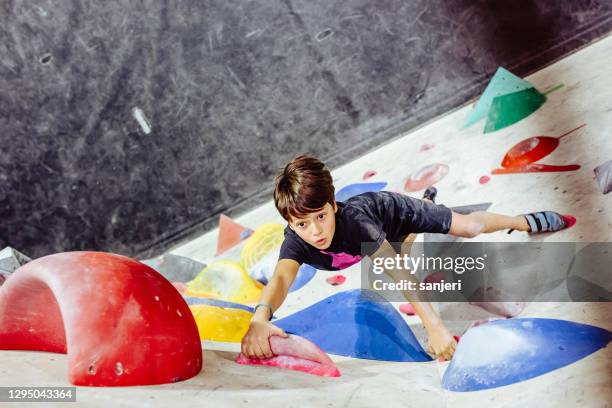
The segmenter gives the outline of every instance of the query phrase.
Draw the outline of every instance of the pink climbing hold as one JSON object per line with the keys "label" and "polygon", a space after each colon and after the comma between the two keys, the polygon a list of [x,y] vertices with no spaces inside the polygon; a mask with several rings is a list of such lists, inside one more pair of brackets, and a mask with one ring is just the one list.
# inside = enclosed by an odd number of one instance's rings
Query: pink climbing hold
{"label": "pink climbing hold", "polygon": [[408,192],[413,192],[426,189],[444,178],[449,173],[449,167],[444,164],[436,163],[424,167],[409,177],[404,184],[404,190]]}
{"label": "pink climbing hold", "polygon": [[413,307],[410,303],[405,303],[401,305],[400,304],[399,311],[402,313],[404,313],[410,316],[412,316],[416,314],[416,313]]}
{"label": "pink climbing hold", "polygon": [[426,151],[434,148],[436,146],[433,144],[424,144],[422,145],[421,145],[420,149],[421,153],[422,151]]}
{"label": "pink climbing hold", "polygon": [[346,281],[346,277],[345,276],[341,274],[337,274],[327,278],[326,280],[327,282],[328,283],[334,286],[336,286],[342,284]]}
{"label": "pink climbing hold", "polygon": [[363,180],[367,180],[367,179],[372,177],[376,175],[377,173],[376,171],[372,170],[368,170],[364,173],[363,178]]}
{"label": "pink climbing hold", "polygon": [[454,335],[453,337],[456,342],[459,343],[460,339],[460,336],[458,336]]}
{"label": "pink climbing hold", "polygon": [[308,340],[302,337],[294,335],[290,335],[286,338],[274,335],[269,338],[270,346],[274,357],[266,359],[255,358],[251,359],[240,353],[235,362],[245,365],[260,365],[284,368],[307,373],[319,376],[330,377],[338,377],[341,375],[339,370],[329,356],[317,346]]}
{"label": "pink climbing hold", "polygon": [[490,177],[485,175],[486,176],[483,176],[479,178],[479,182],[480,184],[484,184],[488,183],[491,179]]}
{"label": "pink climbing hold", "polygon": [[68,354],[68,379],[73,385],[94,386],[150,385],[176,382],[196,376],[202,368],[202,352],[197,326],[187,304],[170,282],[148,266],[127,257],[101,252],[68,252],[46,256],[27,263],[16,270],[0,289],[0,350],[33,350]]}

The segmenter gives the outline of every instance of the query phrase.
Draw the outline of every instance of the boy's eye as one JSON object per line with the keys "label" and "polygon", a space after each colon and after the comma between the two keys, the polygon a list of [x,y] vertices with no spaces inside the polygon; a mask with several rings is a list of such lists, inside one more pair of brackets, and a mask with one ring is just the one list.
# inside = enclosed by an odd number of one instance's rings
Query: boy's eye
{"label": "boy's eye", "polygon": [[321,220],[325,218],[326,214],[324,213],[320,214],[319,214],[318,218],[321,219]]}
{"label": "boy's eye", "polygon": [[305,225],[305,223],[303,222],[301,222],[297,224],[298,227],[303,228]]}

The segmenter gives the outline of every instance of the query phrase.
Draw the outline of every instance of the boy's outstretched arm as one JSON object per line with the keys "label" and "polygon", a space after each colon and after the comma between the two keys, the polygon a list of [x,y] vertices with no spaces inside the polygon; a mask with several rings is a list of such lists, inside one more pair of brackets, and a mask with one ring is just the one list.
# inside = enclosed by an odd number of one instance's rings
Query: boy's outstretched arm
{"label": "boy's outstretched arm", "polygon": [[[402,294],[411,304],[424,325],[428,335],[428,352],[438,357],[442,357],[447,360],[451,359],[455,351],[457,344],[453,337],[446,327],[443,322],[433,309],[430,303],[422,299],[417,291],[402,291]],[[408,270],[385,269],[385,273],[389,276],[396,282],[403,280],[407,280],[414,281],[418,288],[418,282],[415,276]],[[396,252],[386,239],[378,250],[371,256],[372,260],[378,257],[388,257],[392,258],[396,256]]]}
{"label": "boy's outstretched arm", "polygon": [[251,320],[249,328],[242,340],[241,346],[241,350],[243,354],[250,358],[269,358],[273,357],[269,341],[269,337],[273,335],[288,336],[283,330],[270,323],[269,319],[272,315],[274,311],[278,309],[286,298],[288,291],[296,276],[300,265],[296,261],[288,259],[280,259],[277,265],[273,276],[263,290],[259,303],[268,305],[271,307],[263,306],[258,307]]}

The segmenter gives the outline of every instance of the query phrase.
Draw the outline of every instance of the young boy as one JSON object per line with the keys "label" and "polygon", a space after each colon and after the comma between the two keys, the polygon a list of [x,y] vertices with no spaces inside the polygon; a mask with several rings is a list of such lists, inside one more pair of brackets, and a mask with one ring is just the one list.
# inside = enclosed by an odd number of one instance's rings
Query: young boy
{"label": "young boy", "polygon": [[[422,201],[401,194],[383,191],[374,193],[366,193],[350,198],[344,203],[335,201],[335,191],[330,173],[322,162],[308,155],[302,155],[295,158],[280,171],[275,180],[274,198],[276,207],[288,224],[274,275],[264,289],[247,332],[242,341],[242,351],[247,357],[269,358],[273,356],[268,342],[271,335],[287,336],[283,330],[269,323],[271,316],[282,304],[301,264],[306,263],[323,270],[337,270],[345,268],[360,261],[362,242],[374,242],[375,252],[364,254],[373,259],[380,256],[387,256],[395,252],[389,243],[394,242],[412,243],[416,233],[439,233],[471,238],[481,233],[489,233],[505,229],[511,229],[529,232],[552,232],[565,228],[566,224],[561,215],[550,211],[538,212],[520,216],[507,216],[481,211],[465,215],[454,212],[442,205],[434,205],[435,189],[428,189]],[[428,351],[438,357],[451,359],[457,344],[428,302],[410,302],[423,323],[428,335]]]}

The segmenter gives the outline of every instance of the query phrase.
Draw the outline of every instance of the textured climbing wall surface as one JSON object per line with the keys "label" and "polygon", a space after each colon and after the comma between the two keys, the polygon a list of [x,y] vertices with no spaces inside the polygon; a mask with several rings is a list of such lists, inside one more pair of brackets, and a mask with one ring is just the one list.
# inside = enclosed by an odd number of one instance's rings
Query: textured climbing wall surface
{"label": "textured climbing wall surface", "polygon": [[522,76],[609,32],[612,22],[609,1],[537,1],[488,2],[425,0],[346,1],[308,0],[140,2],[52,1],[4,1],[0,6],[0,215],[0,248],[8,244],[34,257],[60,251],[83,249],[112,251],[132,255],[161,250],[177,240],[212,227],[223,210],[243,211],[268,200],[272,172],[296,152],[311,151],[336,166],[476,96],[499,64]]}
{"label": "textured climbing wall surface", "polygon": [[[463,130],[462,126],[471,113],[471,106],[456,111],[333,171],[337,188],[360,182],[364,174],[377,172],[367,180],[387,182],[386,189],[402,191],[409,176],[434,163],[447,164],[448,172],[436,184],[439,190],[437,202],[452,206],[490,202],[490,211],[513,214],[542,209],[550,209],[572,214],[578,219],[575,227],[553,234],[531,237],[521,233],[507,235],[502,232],[478,237],[490,241],[551,241],[612,242],[612,202],[609,194],[604,196],[593,170],[612,158],[611,126],[612,90],[605,82],[612,62],[612,36],[594,44],[526,78],[539,89],[564,85],[547,96],[548,100],[542,107],[518,123],[493,133],[483,134],[484,122]],[[77,400],[90,405],[165,406],[179,402],[190,405],[217,404],[223,406],[247,406],[264,404],[271,407],[338,406],[362,407],[383,406],[473,407],[477,406],[604,407],[610,404],[612,347],[601,349],[574,363],[528,380],[498,388],[474,392],[453,392],[442,389],[442,377],[449,364],[434,362],[390,362],[331,356],[342,374],[340,378],[322,378],[277,368],[240,366],[234,362],[239,347],[238,343],[204,342],[203,371],[191,380],[161,386],[110,389],[78,387]],[[41,386],[65,385],[66,356],[45,353],[1,351],[0,383],[4,385],[33,384]],[[499,168],[506,152],[517,143],[532,136],[545,135],[557,137],[583,124],[587,125],[561,140],[558,148],[539,162],[558,165],[579,164],[580,168],[574,171],[493,175],[492,170]],[[612,330],[612,305],[608,303],[567,303],[530,303],[520,314],[520,318],[562,319]],[[347,279],[344,283],[333,287],[325,279],[339,272],[318,271],[304,286],[290,293],[285,303],[276,313],[281,318],[300,311],[328,297],[360,286],[359,264],[340,271]],[[216,230],[173,250],[174,254],[186,256],[208,263],[216,259],[239,260],[244,241],[215,258],[218,231]],[[486,312],[468,304],[442,303],[436,306],[453,334],[462,334],[472,320],[489,317]],[[270,202],[234,220],[253,230],[265,223],[281,221]],[[402,316],[423,345],[424,332],[416,316]],[[483,351],[496,345],[482,344]]]}

